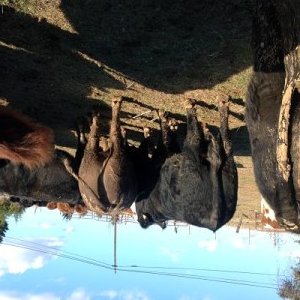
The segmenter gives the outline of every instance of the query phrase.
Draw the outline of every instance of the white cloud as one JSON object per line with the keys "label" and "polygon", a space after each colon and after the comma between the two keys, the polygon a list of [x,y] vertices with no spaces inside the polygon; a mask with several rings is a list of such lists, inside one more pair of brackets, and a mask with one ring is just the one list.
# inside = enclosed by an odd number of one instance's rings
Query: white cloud
{"label": "white cloud", "polygon": [[57,248],[62,247],[64,243],[63,240],[57,239],[59,238],[54,237],[52,238],[50,237],[44,240],[39,240],[39,242],[45,245],[45,246]]}
{"label": "white cloud", "polygon": [[217,244],[218,246],[217,240],[213,239],[215,240],[208,240],[200,241],[198,242],[198,246],[199,248],[207,250],[209,252],[214,252],[217,248]]}
{"label": "white cloud", "polygon": [[105,290],[98,294],[101,297],[105,299],[109,299],[128,300],[150,300],[149,296],[144,292],[139,290],[119,290],[121,291],[114,290],[110,289],[112,290]]}
{"label": "white cloud", "polygon": [[70,296],[66,298],[62,298],[61,296],[56,295],[52,293],[47,293],[33,294],[29,293],[25,294],[20,292],[12,291],[1,291],[0,289],[0,299],[3,300],[63,300],[61,299],[70,300],[90,300],[91,298],[89,294],[83,289],[78,289],[74,291],[73,291]]}
{"label": "white cloud", "polygon": [[180,300],[194,300],[194,298],[189,297],[191,296],[186,295],[182,295],[179,299]]}
{"label": "white cloud", "polygon": [[57,283],[62,285],[66,283],[66,278],[64,277],[58,277],[55,281],[56,283],[57,281]]}
{"label": "white cloud", "polygon": [[247,246],[243,238],[244,237],[237,236],[236,237],[232,237],[231,241],[234,248],[241,249],[246,248]]}
{"label": "white cloud", "polygon": [[90,300],[91,298],[91,297],[84,289],[80,288],[81,289],[78,289],[72,292],[72,293],[68,298],[67,296],[66,300]]}
{"label": "white cloud", "polygon": [[50,293],[32,294],[23,294],[11,291],[0,291],[0,299],[3,300],[61,300],[60,297],[54,295]]}
{"label": "white cloud", "polygon": [[65,231],[66,233],[70,233],[74,232],[74,227],[72,225],[68,225],[67,227],[66,225]]}
{"label": "white cloud", "polygon": [[[39,269],[43,267],[47,261],[53,257],[51,254],[38,252],[27,249],[19,246],[24,246],[30,248],[49,250],[46,248],[42,248],[43,246],[52,247],[59,247],[63,245],[63,242],[56,238],[49,238],[43,239],[26,241],[18,242],[17,247],[9,245],[3,244],[0,245],[0,255],[1,259],[0,272],[0,277],[6,274],[21,274],[25,272],[30,269]],[[0,297],[1,300],[3,299]]]}
{"label": "white cloud", "polygon": [[27,269],[37,269],[43,266],[45,262],[46,258],[43,254],[37,256],[36,253],[30,251],[25,249],[17,248],[5,245],[2,245],[0,249],[0,254],[2,262],[0,268],[0,272],[3,276],[6,273],[16,274],[20,274],[24,273]]}
{"label": "white cloud", "polygon": [[149,299],[147,295],[142,292],[138,291],[128,291],[121,294],[121,299],[128,300],[147,300]]}
{"label": "white cloud", "polygon": [[98,295],[104,298],[110,299],[114,299],[118,296],[118,292],[115,290],[107,290],[103,291]]}
{"label": "white cloud", "polygon": [[41,223],[40,226],[42,229],[47,229],[45,230],[52,228],[52,225],[48,223]]}
{"label": "white cloud", "polygon": [[[99,297],[102,299],[107,299],[130,300],[151,300],[149,296],[145,292],[138,290],[119,290],[121,291],[111,289],[103,291],[94,295],[89,293],[82,288],[74,290],[68,297],[62,297],[52,293],[46,293],[34,294],[28,293],[26,294],[21,292],[11,291],[0,291],[0,299],[3,300],[63,300],[61,299],[68,300],[84,300],[99,299]],[[189,298],[185,298],[184,300],[192,300]]]}
{"label": "white cloud", "polygon": [[[191,296],[187,295],[183,295],[177,300],[195,300],[200,298],[195,298]],[[213,299],[209,296],[203,296],[205,297],[200,299],[204,300],[211,300]]]}
{"label": "white cloud", "polygon": [[170,249],[169,247],[163,246],[160,249],[162,254],[166,256],[173,262],[178,262],[180,257],[180,255],[182,252],[182,250],[178,249]]}

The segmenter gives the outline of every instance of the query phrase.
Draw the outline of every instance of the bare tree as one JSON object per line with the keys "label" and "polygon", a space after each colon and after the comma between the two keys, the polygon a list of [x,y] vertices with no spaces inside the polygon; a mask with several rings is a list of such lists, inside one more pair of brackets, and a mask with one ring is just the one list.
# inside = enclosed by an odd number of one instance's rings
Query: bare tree
{"label": "bare tree", "polygon": [[292,274],[291,278],[287,278],[283,280],[279,288],[278,293],[279,296],[285,299],[298,300],[300,300],[300,263],[299,263],[295,266],[297,267],[292,268]]}

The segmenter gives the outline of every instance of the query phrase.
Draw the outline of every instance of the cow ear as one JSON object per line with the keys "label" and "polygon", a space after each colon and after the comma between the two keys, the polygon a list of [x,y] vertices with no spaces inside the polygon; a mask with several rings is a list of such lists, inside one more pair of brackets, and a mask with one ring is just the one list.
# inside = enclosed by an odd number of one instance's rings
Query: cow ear
{"label": "cow ear", "polygon": [[164,229],[167,227],[167,223],[164,221],[158,223],[161,228]]}

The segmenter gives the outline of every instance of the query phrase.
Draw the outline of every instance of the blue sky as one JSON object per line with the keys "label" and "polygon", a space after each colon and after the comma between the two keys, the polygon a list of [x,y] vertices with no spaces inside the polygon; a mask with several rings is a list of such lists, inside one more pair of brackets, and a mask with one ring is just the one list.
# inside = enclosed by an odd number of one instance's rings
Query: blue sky
{"label": "blue sky", "polygon": [[[31,208],[26,211],[21,220],[16,223],[13,218],[9,220],[9,229],[5,243],[22,245],[28,248],[37,248],[43,252],[1,244],[0,249],[0,300],[91,300],[96,299],[111,300],[139,300],[172,299],[184,300],[251,299],[278,299],[276,288],[282,275],[288,275],[291,267],[297,262],[300,255],[299,245],[293,241],[298,238],[285,232],[279,235],[275,246],[273,236],[269,233],[251,231],[249,244],[249,230],[244,228],[238,235],[234,228],[226,227],[220,229],[216,235],[205,229],[193,227],[179,227],[177,235],[171,226],[163,231],[156,225],[145,231],[136,224],[130,223],[118,225],[118,237],[117,264],[122,267],[116,274],[110,269],[102,268],[113,264],[113,236],[114,230],[111,224],[90,219],[82,219],[74,218],[70,221],[64,221],[58,212]],[[53,253],[75,258],[79,255],[84,256],[85,262],[54,256]],[[260,287],[268,285],[276,289]]]}

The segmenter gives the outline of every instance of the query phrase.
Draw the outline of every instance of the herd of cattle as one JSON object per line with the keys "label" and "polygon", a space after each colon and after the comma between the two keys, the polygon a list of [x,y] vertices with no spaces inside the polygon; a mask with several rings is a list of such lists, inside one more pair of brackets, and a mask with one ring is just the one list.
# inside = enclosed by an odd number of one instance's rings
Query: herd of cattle
{"label": "herd of cattle", "polygon": [[220,120],[220,133],[216,136],[197,120],[195,104],[191,101],[186,102],[187,119],[186,136],[182,148],[177,141],[174,120],[170,120],[165,113],[159,111],[160,137],[155,146],[148,129],[144,130],[144,138],[138,147],[130,145],[126,139],[126,133],[121,127],[120,114],[123,97],[115,97],[112,102],[112,114],[109,138],[109,145],[100,145],[101,133],[100,110],[94,109],[90,122],[88,135],[83,129],[85,124],[79,123],[77,127],[77,149],[74,157],[64,151],[55,149],[52,131],[17,112],[1,107],[0,114],[1,141],[0,148],[1,165],[0,172],[0,191],[15,201],[36,203],[40,201],[45,203],[64,202],[73,205],[85,205],[87,209],[100,214],[107,213],[112,215],[117,214],[130,207],[135,200],[139,223],[145,228],[155,223],[165,228],[167,220],[176,220],[207,228],[214,231],[226,223],[233,215],[237,201],[237,171],[234,161],[228,126],[228,102],[219,102]]}
{"label": "herd of cattle", "polygon": [[[212,134],[206,126],[198,122],[195,103],[186,100],[186,134],[183,145],[179,145],[176,138],[176,129],[172,122],[163,112],[158,112],[160,124],[160,138],[155,146],[148,130],[144,129],[144,138],[137,147],[128,144],[126,137],[126,133],[121,127],[120,114],[123,97],[117,97],[112,100],[112,114],[109,138],[110,144],[100,144],[101,134],[101,124],[100,111],[95,109],[90,120],[88,135],[83,129],[85,124],[78,124],[77,131],[78,146],[74,157],[67,152],[55,149],[52,130],[38,124],[21,114],[6,108],[0,108],[0,195],[23,202],[32,203],[42,202],[46,203],[61,202],[84,207],[99,214],[105,213],[115,215],[128,208],[135,202],[139,223],[144,228],[156,223],[164,229],[168,220],[181,221],[215,231],[231,219],[235,211],[237,203],[238,180],[228,125],[229,108],[226,101],[219,102],[220,126],[218,134]],[[249,133],[256,182],[261,193],[275,212],[277,220],[287,230],[299,232],[300,174],[300,103],[299,84],[300,52],[297,46],[297,34],[289,33],[283,39],[281,33],[285,32],[287,24],[275,15],[272,1],[258,1],[253,27],[254,71],[250,81],[246,97],[246,123]],[[283,102],[288,91],[290,96],[288,119],[285,119],[286,128],[282,128],[281,122]],[[286,173],[279,167],[282,162],[286,163]],[[286,149],[286,153],[277,149],[285,143]],[[284,55],[295,58],[284,60]],[[282,139],[282,133],[286,133],[286,140]]]}

